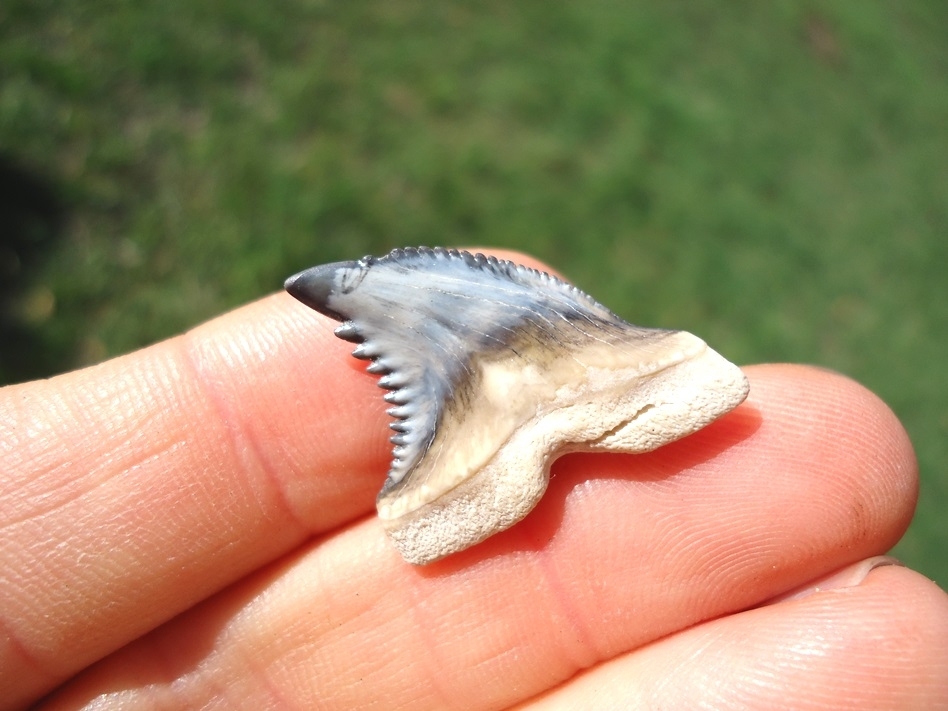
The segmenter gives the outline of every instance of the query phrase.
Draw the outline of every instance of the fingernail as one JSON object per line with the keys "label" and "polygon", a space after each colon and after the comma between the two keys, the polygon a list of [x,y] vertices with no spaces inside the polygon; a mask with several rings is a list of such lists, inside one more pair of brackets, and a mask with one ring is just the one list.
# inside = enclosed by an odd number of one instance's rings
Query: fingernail
{"label": "fingernail", "polygon": [[889,566],[905,567],[902,562],[892,556],[875,556],[851,565],[810,582],[806,585],[772,599],[765,604],[802,599],[819,592],[858,586],[864,581],[871,571],[877,568]]}

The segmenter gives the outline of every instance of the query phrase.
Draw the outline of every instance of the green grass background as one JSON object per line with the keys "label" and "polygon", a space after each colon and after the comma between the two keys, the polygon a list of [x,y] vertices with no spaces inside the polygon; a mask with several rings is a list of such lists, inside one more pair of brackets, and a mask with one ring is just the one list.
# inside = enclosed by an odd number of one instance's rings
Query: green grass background
{"label": "green grass background", "polygon": [[[9,382],[68,369],[148,344],[279,287],[285,276],[311,264],[416,244],[506,246],[536,254],[634,323],[694,330],[736,362],[803,361],[842,370],[880,394],[905,422],[919,453],[924,488],[917,518],[897,554],[946,586],[948,577],[948,132],[948,4],[941,0],[780,1],[542,2],[245,0],[106,2],[99,0],[5,0],[0,6],[0,152],[7,168],[1,253],[5,334],[0,380]],[[23,171],[45,189],[47,210],[17,196]]]}

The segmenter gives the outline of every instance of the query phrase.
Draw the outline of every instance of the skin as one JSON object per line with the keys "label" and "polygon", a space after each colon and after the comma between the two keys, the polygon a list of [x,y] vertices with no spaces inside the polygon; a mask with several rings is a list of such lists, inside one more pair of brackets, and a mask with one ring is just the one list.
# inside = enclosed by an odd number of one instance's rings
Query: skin
{"label": "skin", "polygon": [[917,467],[908,437],[890,410],[870,392],[840,375],[808,367],[775,364],[746,368],[752,391],[747,403],[703,431],[647,455],[570,455],[557,462],[546,498],[521,524],[469,550],[422,569],[404,563],[386,539],[374,514],[374,498],[389,464],[388,420],[376,381],[331,333],[334,323],[278,293],[153,347],[72,374],[0,389],[0,708],[94,709],[474,709],[641,708],[836,709],[948,708],[948,596],[914,571],[875,558],[895,544],[909,523],[917,496]]}

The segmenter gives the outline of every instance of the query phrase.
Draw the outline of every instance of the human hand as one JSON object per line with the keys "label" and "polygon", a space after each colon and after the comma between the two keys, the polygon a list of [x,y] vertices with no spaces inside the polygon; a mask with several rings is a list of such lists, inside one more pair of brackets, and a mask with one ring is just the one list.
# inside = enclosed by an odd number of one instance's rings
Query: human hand
{"label": "human hand", "polygon": [[0,525],[0,708],[19,708],[61,684],[38,708],[467,708],[929,708],[948,707],[948,598],[933,583],[905,568],[868,563],[899,540],[913,512],[917,483],[911,444],[889,409],[866,390],[838,375],[799,366],[752,366],[749,401],[703,431],[647,455],[570,455],[557,462],[547,495],[525,521],[477,546],[426,568],[411,567],[388,545],[373,510],[389,457],[386,406],[374,381],[331,333],[332,323],[280,293],[217,319],[183,336],[89,369],[0,391]]}

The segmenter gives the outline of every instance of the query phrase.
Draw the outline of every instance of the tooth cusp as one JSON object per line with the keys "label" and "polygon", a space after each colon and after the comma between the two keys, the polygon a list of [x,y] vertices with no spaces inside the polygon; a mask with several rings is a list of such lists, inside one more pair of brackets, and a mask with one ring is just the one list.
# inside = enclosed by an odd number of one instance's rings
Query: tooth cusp
{"label": "tooth cusp", "polygon": [[359,329],[353,322],[348,321],[334,329],[334,335],[343,340],[350,342],[357,343],[361,342],[363,338]]}
{"label": "tooth cusp", "polygon": [[361,342],[351,353],[352,356],[358,359],[365,360],[370,359],[377,355],[371,345],[364,342]]}
{"label": "tooth cusp", "polygon": [[397,372],[390,372],[390,373],[380,378],[378,382],[379,387],[390,390],[397,390],[406,386],[411,381],[405,375]]}

